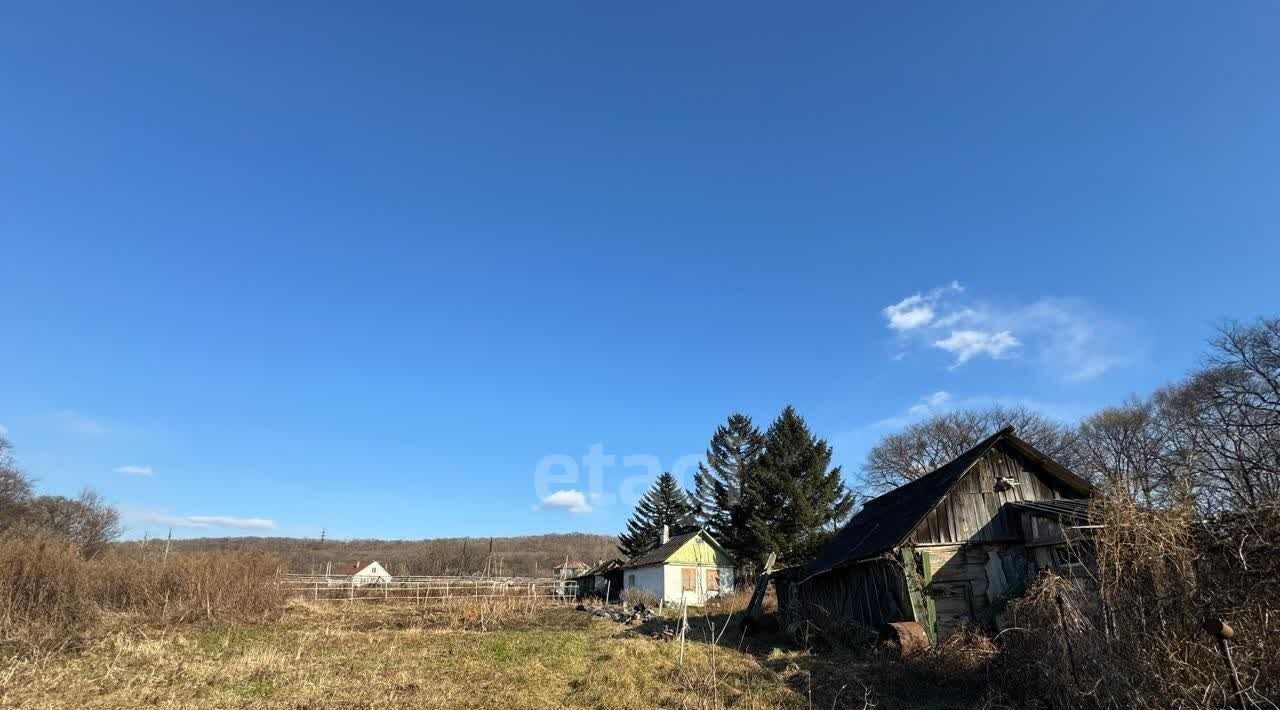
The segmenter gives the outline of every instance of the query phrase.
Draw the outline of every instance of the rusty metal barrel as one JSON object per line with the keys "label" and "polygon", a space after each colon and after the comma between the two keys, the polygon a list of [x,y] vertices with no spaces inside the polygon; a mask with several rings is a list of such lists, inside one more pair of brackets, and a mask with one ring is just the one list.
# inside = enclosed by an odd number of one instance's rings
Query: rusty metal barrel
{"label": "rusty metal barrel", "polygon": [[882,647],[890,650],[902,658],[906,658],[922,652],[928,649],[930,645],[928,636],[923,626],[916,622],[893,622],[880,627],[879,640]]}

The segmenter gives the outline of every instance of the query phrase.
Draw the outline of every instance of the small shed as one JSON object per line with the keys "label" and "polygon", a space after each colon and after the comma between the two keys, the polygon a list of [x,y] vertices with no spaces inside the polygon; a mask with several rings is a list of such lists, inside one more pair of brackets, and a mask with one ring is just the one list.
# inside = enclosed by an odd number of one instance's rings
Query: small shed
{"label": "small shed", "polygon": [[1021,591],[1036,569],[1081,563],[1088,531],[1088,499],[1097,492],[1091,485],[1020,439],[1010,426],[990,436],[954,460],[928,474],[867,502],[808,565],[785,569],[773,575],[784,623],[807,621],[824,628],[831,624],[855,623],[875,629],[892,622],[917,621],[935,641],[967,623],[991,624],[1006,598]]}
{"label": "small shed", "polygon": [[673,536],[669,534],[668,528],[664,526],[661,533],[660,544],[628,561],[623,568],[624,590],[650,593],[668,604],[684,603],[696,606],[704,605],[709,598],[734,591],[734,565],[733,557],[702,527]]}
{"label": "small shed", "polygon": [[365,562],[357,560],[340,563],[333,568],[333,575],[349,578],[349,582],[355,586],[363,586],[386,583],[392,581],[393,577],[378,561]]}
{"label": "small shed", "polygon": [[600,561],[577,578],[579,596],[584,598],[589,597],[598,597],[602,599],[608,594],[606,601],[617,599],[623,591],[623,567],[624,563],[620,558]]}

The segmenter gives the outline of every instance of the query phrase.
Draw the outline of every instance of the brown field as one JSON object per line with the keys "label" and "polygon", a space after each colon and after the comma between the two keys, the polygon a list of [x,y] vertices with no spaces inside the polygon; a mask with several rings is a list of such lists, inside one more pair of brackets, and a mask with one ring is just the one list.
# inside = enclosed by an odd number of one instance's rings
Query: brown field
{"label": "brown field", "polygon": [[773,647],[768,640],[744,641],[733,625],[717,644],[709,643],[711,621],[722,630],[726,615],[693,618],[682,661],[679,643],[650,637],[664,622],[631,627],[562,605],[475,601],[425,608],[402,605],[319,604],[294,600],[278,621],[147,625],[125,614],[103,618],[91,637],[72,647],[11,656],[0,667],[0,707],[48,710],[67,708],[277,708],[295,710],[369,708],[756,708],[973,707],[975,687],[947,690],[939,668],[916,666],[917,679],[907,683],[899,667],[871,658],[836,654],[820,655]]}

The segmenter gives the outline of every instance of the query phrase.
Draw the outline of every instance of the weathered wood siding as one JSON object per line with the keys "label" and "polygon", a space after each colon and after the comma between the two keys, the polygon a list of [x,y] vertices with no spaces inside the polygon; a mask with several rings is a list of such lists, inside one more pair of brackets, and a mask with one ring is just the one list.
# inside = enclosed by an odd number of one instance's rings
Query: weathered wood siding
{"label": "weathered wood siding", "polygon": [[929,571],[925,594],[932,600],[935,611],[937,639],[945,638],[948,634],[966,623],[983,624],[991,620],[995,603],[1008,592],[1024,583],[1028,573],[1026,549],[1017,544],[977,543],[934,546],[914,550],[923,567]]}
{"label": "weathered wood siding", "polygon": [[[1038,472],[1040,467],[1001,445],[997,445],[975,464],[941,503],[927,515],[909,538],[908,544],[921,545],[973,542],[1012,542],[1022,540],[1021,520],[1016,514],[1002,507],[1005,503],[1032,500],[1050,500],[1068,497],[1080,497]],[[997,477],[1004,477],[1017,483],[1003,490],[997,491]]]}
{"label": "weathered wood siding", "polygon": [[788,622],[805,619],[824,629],[837,625],[852,622],[876,629],[888,622],[914,620],[902,568],[890,560],[878,560],[841,568],[799,584],[781,581],[775,584],[779,608]]}

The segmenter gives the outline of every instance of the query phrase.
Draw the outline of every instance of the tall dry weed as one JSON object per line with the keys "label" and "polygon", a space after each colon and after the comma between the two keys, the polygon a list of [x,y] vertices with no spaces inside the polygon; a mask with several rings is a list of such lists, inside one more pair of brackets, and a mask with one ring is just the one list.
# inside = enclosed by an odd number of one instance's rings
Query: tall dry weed
{"label": "tall dry weed", "polygon": [[144,557],[117,550],[86,560],[64,541],[37,531],[9,531],[0,536],[0,641],[42,648],[70,640],[90,629],[107,612],[130,615],[146,622],[186,622],[204,619],[251,621],[279,617],[285,602],[278,584],[276,559],[260,553],[217,553]]}
{"label": "tall dry weed", "polygon": [[1011,606],[1010,628],[1001,634],[1001,650],[992,671],[999,689],[1025,707],[1063,708],[1206,708],[1239,707],[1222,656],[1202,625],[1206,618],[1223,618],[1235,628],[1234,653],[1245,688],[1244,703],[1275,708],[1280,698],[1280,567],[1273,541],[1280,540],[1280,509],[1268,508],[1208,520],[1198,517],[1190,507],[1156,511],[1136,505],[1124,497],[1110,497],[1098,503],[1103,528],[1096,530],[1096,576],[1072,579],[1043,574],[1024,597]]}

